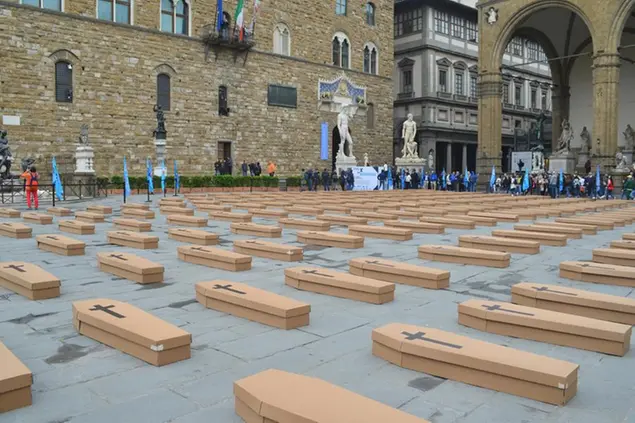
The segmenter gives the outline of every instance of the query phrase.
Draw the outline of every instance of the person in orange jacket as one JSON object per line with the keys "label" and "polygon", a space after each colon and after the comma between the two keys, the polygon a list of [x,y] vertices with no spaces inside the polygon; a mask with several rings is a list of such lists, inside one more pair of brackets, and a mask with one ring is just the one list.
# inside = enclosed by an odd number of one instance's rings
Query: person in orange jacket
{"label": "person in orange jacket", "polygon": [[267,167],[267,172],[271,177],[275,176],[275,173],[277,169],[276,165],[272,162],[270,161]]}
{"label": "person in orange jacket", "polygon": [[25,187],[27,199],[27,203],[28,209],[32,209],[32,200],[36,210],[38,210],[39,205],[38,196],[38,185],[39,175],[36,170],[37,169],[33,166],[23,173],[20,177],[25,179]]}

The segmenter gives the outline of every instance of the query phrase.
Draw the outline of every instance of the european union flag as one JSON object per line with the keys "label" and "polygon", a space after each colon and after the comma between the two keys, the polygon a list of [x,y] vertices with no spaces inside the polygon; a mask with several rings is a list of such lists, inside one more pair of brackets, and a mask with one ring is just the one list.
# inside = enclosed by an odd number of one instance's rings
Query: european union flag
{"label": "european union flag", "polygon": [[154,194],[153,177],[153,173],[152,162],[150,158],[147,158],[147,163],[146,161],[147,169],[147,175],[148,191],[150,194]]}
{"label": "european union flag", "polygon": [[124,169],[123,173],[124,183],[124,188],[125,196],[128,197],[130,196],[131,192],[129,180],[128,173],[126,158],[124,155],[123,164]]}
{"label": "european union flag", "polygon": [[58,171],[55,157],[53,157],[52,160],[52,176],[53,184],[55,188],[56,197],[60,200],[62,200],[63,196],[63,188]]}

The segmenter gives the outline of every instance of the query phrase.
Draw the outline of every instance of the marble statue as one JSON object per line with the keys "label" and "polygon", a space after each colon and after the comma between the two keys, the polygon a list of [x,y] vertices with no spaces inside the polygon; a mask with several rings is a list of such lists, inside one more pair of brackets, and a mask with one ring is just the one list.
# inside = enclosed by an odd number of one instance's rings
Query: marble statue
{"label": "marble statue", "polygon": [[591,136],[589,132],[588,131],[586,126],[584,126],[582,132],[580,133],[580,137],[582,141],[582,148],[581,152],[584,153],[588,153],[591,149]]}
{"label": "marble statue", "polygon": [[80,131],[79,144],[84,145],[89,145],[88,132],[88,125],[85,124],[81,126]]}
{"label": "marble statue", "polygon": [[428,161],[427,166],[428,164],[428,169],[434,169],[434,149],[430,149],[429,152],[428,157]]}
{"label": "marble statue", "polygon": [[10,171],[13,160],[13,156],[9,147],[9,141],[7,137],[7,130],[0,130],[0,179],[10,178]]}
{"label": "marble statue", "polygon": [[416,123],[413,119],[413,115],[408,113],[407,120],[403,123],[402,130],[402,137],[404,141],[404,146],[402,150],[402,158],[418,158],[417,145],[415,138],[417,130]]}
{"label": "marble statue", "polygon": [[616,162],[616,170],[626,170],[628,166],[627,166],[625,154],[624,156],[621,151],[618,150],[615,156]]}
{"label": "marble statue", "polygon": [[561,126],[561,132],[558,145],[556,154],[559,155],[568,153],[570,150],[570,144],[573,137],[573,130],[570,123],[567,119],[563,119]]}
{"label": "marble statue", "polygon": [[635,132],[631,126],[630,124],[627,124],[626,130],[624,131],[625,145],[625,150],[629,151],[633,149],[633,145],[635,140]]}
{"label": "marble statue", "polygon": [[365,167],[369,166],[369,158],[368,153],[364,153],[364,165]]}
{"label": "marble statue", "polygon": [[159,133],[163,133],[167,132],[165,126],[165,118],[163,110],[161,105],[155,105],[153,109],[153,110],[156,114],[157,123],[157,127],[156,132]]}
{"label": "marble statue", "polygon": [[[338,155],[346,157],[354,158],[353,151],[353,141],[349,131],[349,126],[348,124],[350,116],[349,107],[344,105],[338,115],[337,122],[338,131],[340,136],[340,142],[338,148]],[[346,150],[345,146],[348,146],[348,155]]]}
{"label": "marble statue", "polygon": [[495,7],[490,7],[488,11],[486,12],[487,24],[492,25],[497,22],[498,18],[498,9],[494,8]]}

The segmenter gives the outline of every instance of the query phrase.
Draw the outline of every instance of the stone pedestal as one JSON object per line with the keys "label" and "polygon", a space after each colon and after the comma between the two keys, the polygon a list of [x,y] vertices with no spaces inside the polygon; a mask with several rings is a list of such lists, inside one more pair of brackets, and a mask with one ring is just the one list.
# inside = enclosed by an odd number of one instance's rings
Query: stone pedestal
{"label": "stone pedestal", "polygon": [[549,172],[559,172],[562,168],[562,172],[572,174],[575,170],[576,160],[574,154],[570,152],[566,153],[557,155],[552,155],[549,159]]}
{"label": "stone pedestal", "polygon": [[78,172],[76,171],[72,178],[72,187],[66,186],[65,189],[65,193],[66,197],[77,197],[81,198],[86,197],[94,197],[96,194],[95,190],[97,189],[96,182],[96,178],[94,172],[90,173],[91,172],[86,173]]}
{"label": "stone pedestal", "polygon": [[584,151],[581,151],[578,155],[577,163],[576,165],[576,169],[579,174],[584,174],[585,172],[585,165],[587,161],[588,161],[590,157],[588,152]]}
{"label": "stone pedestal", "polygon": [[426,163],[426,160],[421,158],[396,158],[395,163],[399,172],[403,169],[406,170],[411,170],[415,169],[418,173],[423,174]]}
{"label": "stone pedestal", "polygon": [[358,166],[357,162],[355,157],[349,157],[342,155],[338,155],[336,158],[336,170],[339,176],[341,170],[347,170],[354,167]]}
{"label": "stone pedestal", "polygon": [[166,149],[167,143],[164,133],[155,133],[155,142],[154,140],[157,162],[157,167],[154,168],[154,176],[161,176],[166,169],[165,168]]}
{"label": "stone pedestal", "polygon": [[532,158],[531,173],[539,173],[543,171],[544,169],[545,160],[544,159],[544,155],[542,151],[533,151],[532,154]]}
{"label": "stone pedestal", "polygon": [[95,172],[93,167],[94,163],[94,151],[92,147],[88,145],[81,145],[77,147],[75,155],[76,168],[74,174],[77,175],[93,175],[94,177]]}

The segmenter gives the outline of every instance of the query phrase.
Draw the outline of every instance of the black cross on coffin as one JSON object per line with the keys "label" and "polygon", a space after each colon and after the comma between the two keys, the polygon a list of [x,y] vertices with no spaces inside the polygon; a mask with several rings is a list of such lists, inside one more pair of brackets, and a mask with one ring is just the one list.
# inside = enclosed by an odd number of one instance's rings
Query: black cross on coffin
{"label": "black cross on coffin", "polygon": [[23,269],[24,265],[10,265],[3,268],[7,269],[11,269],[17,271],[21,273],[25,273],[27,271]]}
{"label": "black cross on coffin", "polygon": [[201,247],[194,247],[196,248],[191,248],[191,250],[196,251],[208,252],[210,251],[206,249]]}
{"label": "black cross on coffin", "polygon": [[499,311],[516,314],[528,316],[535,316],[535,314],[517,311],[503,308],[499,305],[493,305],[491,306],[483,305],[480,307],[482,307],[489,311]]}
{"label": "black cross on coffin", "polygon": [[311,274],[332,278],[334,277],[331,275],[321,273],[320,274],[318,270],[302,270],[302,273],[307,274]]}
{"label": "black cross on coffin", "polygon": [[456,349],[462,349],[463,347],[459,345],[446,342],[425,337],[425,332],[417,332],[413,334],[408,332],[404,331],[400,334],[404,335],[406,340],[418,340],[426,342],[429,342],[440,345]]}
{"label": "black cross on coffin", "polygon": [[391,267],[395,267],[395,266],[388,264],[383,263],[377,260],[368,261],[367,259],[366,263],[369,264],[375,264],[379,266]]}
{"label": "black cross on coffin", "polygon": [[248,293],[235,289],[230,288],[234,285],[228,284],[225,285],[215,284],[213,288],[214,289],[221,290],[225,290],[239,294],[244,295],[245,295]]}
{"label": "black cross on coffin", "polygon": [[109,257],[115,258],[119,260],[126,261],[127,261],[127,259],[121,255],[115,254],[110,254]]}
{"label": "black cross on coffin", "polygon": [[104,306],[102,305],[94,305],[93,308],[90,308],[89,311],[101,311],[106,313],[116,318],[121,319],[127,317],[110,309],[116,307],[113,305]]}
{"label": "black cross on coffin", "polygon": [[532,288],[537,291],[540,292],[548,292],[566,295],[574,296],[578,296],[578,294],[555,290],[551,290],[550,288],[546,287],[537,287],[533,286]]}
{"label": "black cross on coffin", "polygon": [[56,240],[58,240],[58,238],[54,236],[46,236],[47,239]]}

